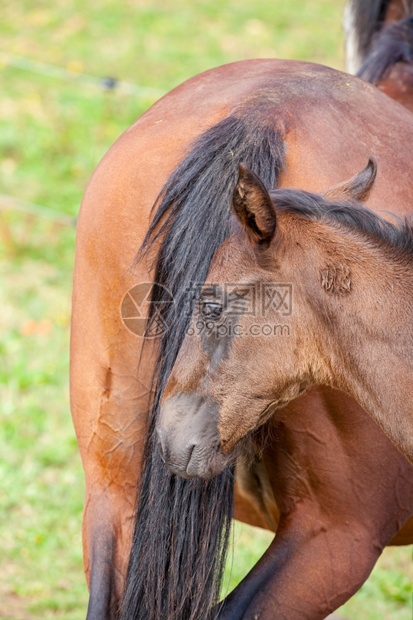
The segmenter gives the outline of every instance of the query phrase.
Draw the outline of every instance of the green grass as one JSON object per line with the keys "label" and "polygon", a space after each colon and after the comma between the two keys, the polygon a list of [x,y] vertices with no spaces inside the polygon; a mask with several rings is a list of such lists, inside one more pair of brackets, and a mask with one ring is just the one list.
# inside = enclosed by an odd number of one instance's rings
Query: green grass
{"label": "green grass", "polygon": [[[343,67],[343,38],[340,25],[343,3],[327,0],[279,2],[218,0],[154,0],[150,2],[58,0],[54,3],[2,0],[0,27],[0,191],[72,216],[76,215],[84,188],[100,158],[115,139],[154,101],[154,97],[100,91],[92,87],[75,85],[15,68],[7,63],[8,53],[102,77],[110,76],[165,92],[193,74],[217,65],[249,57],[286,57],[323,62],[339,68]],[[75,231],[40,218],[10,210],[0,211],[1,332],[0,353],[0,618],[17,620],[58,618],[74,620],[84,618],[87,601],[81,558],[81,516],[83,501],[83,475],[69,413],[68,394],[68,351],[71,284]],[[355,620],[373,620],[377,618],[410,619],[411,561],[409,549],[387,550],[368,582],[340,613]],[[233,587],[248,571],[270,542],[267,533],[242,526],[235,534],[235,549],[228,587]]]}
{"label": "green grass", "polygon": [[[86,590],[82,579],[80,521],[83,499],[83,477],[75,439],[68,412],[68,327],[70,307],[71,272],[63,265],[20,256],[13,261],[2,260],[2,273],[8,285],[1,290],[0,300],[4,322],[0,348],[1,415],[0,434],[0,536],[2,583],[0,587],[0,618],[81,618],[86,602]],[[43,227],[40,232],[32,224],[32,232],[42,235],[44,242],[52,234]]]}

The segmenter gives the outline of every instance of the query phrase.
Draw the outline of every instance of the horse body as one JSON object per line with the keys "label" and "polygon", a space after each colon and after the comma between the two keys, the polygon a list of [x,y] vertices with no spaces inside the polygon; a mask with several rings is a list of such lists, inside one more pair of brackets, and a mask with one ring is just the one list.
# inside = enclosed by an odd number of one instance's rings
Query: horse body
{"label": "horse body", "polygon": [[[161,99],[118,140],[100,164],[86,192],[78,222],[73,313],[71,379],[72,413],[86,475],[86,496],[84,518],[84,547],[85,569],[90,589],[89,618],[115,618],[124,586],[133,529],[136,496],[147,424],[156,346],[142,346],[144,340],[127,329],[120,317],[120,306],[127,291],[138,284],[153,281],[154,269],[148,261],[134,262],[135,253],[143,241],[151,219],[151,207],[176,166],[190,156],[192,141],[229,117],[241,118],[252,135],[257,128],[271,125],[282,143],[286,158],[276,186],[320,191],[347,178],[374,153],[381,170],[368,205],[404,214],[411,205],[410,145],[413,138],[411,115],[366,84],[338,72],[315,65],[282,61],[248,61],[215,69],[190,80]],[[260,618],[283,617],[321,619],[349,598],[368,576],[382,548],[391,542],[402,545],[413,540],[413,521],[406,522],[413,510],[413,487],[411,467],[353,399],[331,389],[314,387],[287,406],[275,420],[269,420],[260,462],[248,468],[240,464],[236,478],[235,514],[250,523],[278,530],[269,551],[227,600],[222,616],[234,619],[261,613]],[[228,169],[236,176],[240,153],[228,151]],[[218,227],[229,214],[213,215]],[[206,152],[206,167],[215,155]],[[156,254],[161,242],[159,238],[153,247]],[[202,210],[202,194],[196,210]],[[140,617],[137,611],[129,617]]]}

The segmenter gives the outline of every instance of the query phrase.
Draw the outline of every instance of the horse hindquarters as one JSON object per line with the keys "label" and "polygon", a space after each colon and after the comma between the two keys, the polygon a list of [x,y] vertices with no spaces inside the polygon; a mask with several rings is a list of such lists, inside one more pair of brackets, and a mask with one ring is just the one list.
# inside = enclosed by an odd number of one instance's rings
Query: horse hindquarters
{"label": "horse hindquarters", "polygon": [[[101,620],[115,618],[124,586],[133,527],[137,485],[146,426],[150,380],[138,370],[142,340],[123,325],[120,315],[121,299],[133,285],[151,280],[145,268],[131,269],[136,250],[142,240],[145,229],[136,213],[136,206],[143,203],[139,183],[128,180],[126,165],[121,175],[109,155],[99,167],[85,195],[78,222],[72,320],[71,361],[71,403],[73,419],[85,473],[86,491],[83,527],[84,566],[90,592],[88,617]],[[133,186],[128,193],[129,202],[121,199],[123,184]],[[149,368],[150,360],[143,358],[143,368]]]}
{"label": "horse hindquarters", "polygon": [[[101,162],[85,195],[78,223],[74,291],[71,354],[71,394],[73,418],[85,472],[86,494],[83,528],[85,570],[90,589],[89,618],[114,618],[123,592],[134,525],[136,489],[139,484],[141,461],[148,424],[148,406],[154,363],[150,346],[145,347],[142,359],[142,338],[128,330],[120,315],[122,300],[129,290],[139,284],[152,283],[153,275],[143,260],[136,267],[135,258],[148,227],[151,208],[171,169],[178,154],[186,148],[191,135],[199,132],[199,120],[184,131],[187,116],[184,110],[185,120],[174,118],[178,134],[169,126],[157,125],[154,130],[149,112],[148,131],[143,117],[134,129],[125,133]],[[176,518],[182,517],[182,504],[175,506],[168,500],[161,515],[166,522],[174,508]],[[158,544],[159,539],[152,528],[150,534]],[[174,147],[171,151],[169,140],[172,134]],[[244,500],[245,510],[249,514],[248,500]],[[132,578],[130,592],[136,587]]]}

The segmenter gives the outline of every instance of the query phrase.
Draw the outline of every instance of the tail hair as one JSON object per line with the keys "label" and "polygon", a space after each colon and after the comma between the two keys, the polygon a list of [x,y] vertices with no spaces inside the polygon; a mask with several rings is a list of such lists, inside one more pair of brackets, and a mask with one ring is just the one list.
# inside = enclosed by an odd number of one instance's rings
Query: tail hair
{"label": "tail hair", "polygon": [[197,295],[188,295],[188,288],[204,283],[214,253],[233,231],[230,199],[238,174],[238,164],[243,162],[260,175],[267,187],[275,188],[279,174],[284,164],[282,136],[262,115],[245,113],[229,116],[206,131],[195,141],[187,155],[171,175],[155,203],[153,220],[138,255],[138,261],[155,250],[156,258],[155,282],[163,286],[153,287],[151,309],[156,307],[166,328],[159,338],[153,383],[153,400],[150,412],[131,553],[125,591],[120,616],[122,620],[205,620],[214,616],[220,590],[228,545],[233,506],[234,475],[230,468],[211,481],[181,479],[169,471],[159,456],[155,429],[162,393],[189,325]]}

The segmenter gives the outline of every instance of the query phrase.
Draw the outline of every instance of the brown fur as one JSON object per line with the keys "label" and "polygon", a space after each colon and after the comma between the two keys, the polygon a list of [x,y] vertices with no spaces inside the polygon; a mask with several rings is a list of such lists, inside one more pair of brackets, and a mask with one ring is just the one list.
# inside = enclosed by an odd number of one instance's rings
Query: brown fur
{"label": "brown fur", "polygon": [[[333,215],[330,222],[316,221],[277,208],[278,191],[272,192],[274,229],[277,220],[277,231],[268,248],[263,249],[255,235],[233,235],[225,244],[223,260],[219,250],[206,281],[224,286],[226,282],[237,283],[242,288],[244,279],[259,292],[265,282],[290,282],[294,292],[293,311],[289,320],[289,338],[270,339],[254,337],[250,328],[252,322],[263,325],[277,322],[277,313],[241,317],[244,338],[234,338],[230,356],[222,361],[212,374],[208,370],[199,375],[196,389],[192,375],[191,390],[201,391],[219,403],[220,414],[218,427],[223,451],[228,454],[242,438],[266,421],[271,414],[297,396],[303,389],[315,384],[323,384],[345,390],[352,395],[381,426],[407,458],[413,463],[413,412],[410,396],[413,392],[413,377],[412,336],[408,327],[412,324],[413,277],[413,252],[401,251],[375,236],[360,235],[355,227],[336,226]],[[268,194],[257,178],[255,192],[251,190],[243,210],[254,212],[266,199],[258,193]],[[194,349],[194,336],[183,344],[178,363],[187,367],[189,350]],[[171,378],[180,392],[184,392],[186,386],[172,372]],[[251,219],[235,210],[243,226]],[[290,192],[291,207],[300,196],[299,192]],[[245,170],[241,170],[240,185],[244,184]],[[255,255],[252,260],[249,247],[252,243]],[[210,376],[205,389],[203,376]],[[343,197],[348,197],[347,186],[343,190]],[[406,232],[413,240],[413,231]],[[254,184],[249,172],[249,184]],[[318,199],[309,195],[309,201]],[[193,321],[200,321],[196,314]]]}
{"label": "brown fur", "polygon": [[[288,149],[280,186],[319,191],[350,177],[374,152],[381,172],[369,199],[370,206],[402,213],[411,203],[411,167],[410,146],[413,140],[413,124],[409,114],[368,85],[325,67],[291,62],[262,60],[230,65],[207,72],[190,80],[159,101],[118,140],[99,166],[84,197],[78,223],[73,305],[71,379],[72,412],[86,475],[84,542],[85,570],[91,590],[89,618],[112,618],[123,589],[128,559],[151,380],[152,351],[146,350],[140,363],[142,341],[121,323],[118,311],[125,293],[135,285],[152,279],[153,273],[146,263],[130,267],[148,227],[151,208],[160,189],[197,135],[239,108],[239,103],[252,99],[270,121],[284,127]],[[391,541],[412,542],[410,525],[395,539],[413,510],[412,468],[353,400],[329,388],[312,388],[267,423],[272,429],[261,455],[280,515],[276,537],[269,551],[228,600],[225,614],[232,619],[260,614],[260,619],[272,619],[276,605],[278,616],[296,620],[322,618],[350,597],[368,576],[382,548]],[[235,514],[253,524],[263,525],[262,515],[257,519],[258,502],[251,502],[246,493],[236,495]],[[254,369],[251,379],[257,382],[256,394],[271,373]],[[265,493],[261,498],[275,522],[279,519]],[[249,428],[242,408],[237,433]],[[294,355],[300,360],[300,342]],[[303,238],[296,238],[304,252]],[[110,367],[112,381],[106,382]]]}

